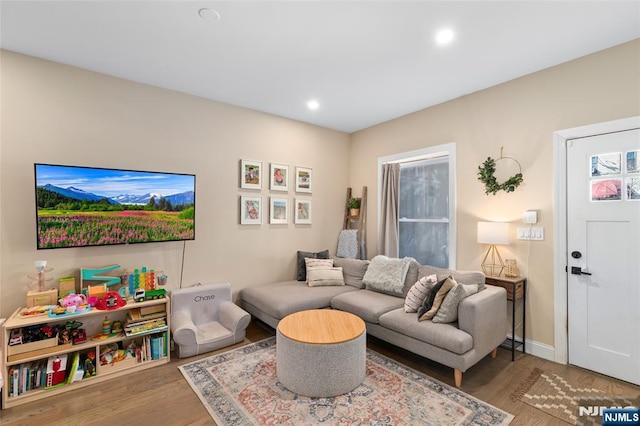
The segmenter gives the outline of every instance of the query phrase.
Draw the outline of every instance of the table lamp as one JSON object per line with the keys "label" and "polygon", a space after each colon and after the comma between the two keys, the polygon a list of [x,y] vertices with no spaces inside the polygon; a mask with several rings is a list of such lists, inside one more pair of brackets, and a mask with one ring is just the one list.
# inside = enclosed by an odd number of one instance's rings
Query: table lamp
{"label": "table lamp", "polygon": [[496,245],[509,245],[509,223],[493,222],[477,222],[477,242],[480,244],[490,244],[482,262],[482,269],[485,275],[497,277],[501,275],[505,267],[503,260],[500,255]]}

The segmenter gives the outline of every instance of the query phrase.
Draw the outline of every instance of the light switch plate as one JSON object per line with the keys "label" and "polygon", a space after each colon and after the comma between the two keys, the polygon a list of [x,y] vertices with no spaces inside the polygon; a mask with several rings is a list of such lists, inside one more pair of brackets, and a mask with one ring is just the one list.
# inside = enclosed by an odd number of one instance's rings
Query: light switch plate
{"label": "light switch plate", "polygon": [[517,227],[517,239],[519,240],[544,241],[544,227]]}

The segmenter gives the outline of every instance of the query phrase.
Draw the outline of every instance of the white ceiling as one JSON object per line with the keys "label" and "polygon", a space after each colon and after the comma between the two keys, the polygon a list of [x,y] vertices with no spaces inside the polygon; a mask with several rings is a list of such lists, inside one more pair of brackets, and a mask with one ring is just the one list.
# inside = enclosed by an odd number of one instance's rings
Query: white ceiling
{"label": "white ceiling", "polygon": [[[352,132],[640,37],[640,1],[248,1],[1,1],[0,43],[2,48],[131,80],[265,112],[347,132]],[[451,44],[442,48],[434,43],[435,32],[443,27],[451,27],[457,35]],[[209,7],[221,15],[219,20],[204,20],[197,11]],[[306,102],[313,98],[321,104],[315,112],[306,109]]]}

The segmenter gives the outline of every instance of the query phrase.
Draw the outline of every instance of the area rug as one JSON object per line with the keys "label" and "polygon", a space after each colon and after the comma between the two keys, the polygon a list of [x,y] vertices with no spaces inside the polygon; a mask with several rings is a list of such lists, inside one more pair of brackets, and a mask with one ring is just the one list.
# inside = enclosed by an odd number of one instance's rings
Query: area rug
{"label": "area rug", "polygon": [[640,395],[611,395],[603,390],[579,385],[572,383],[557,374],[548,374],[536,367],[530,374],[514,391],[511,396],[511,400],[518,400],[543,411],[570,424],[583,425],[601,425],[602,419],[598,411],[593,411],[593,414],[586,414],[590,407],[593,410],[597,407],[626,407],[631,406],[638,407],[640,403]]}
{"label": "area rug", "polygon": [[309,398],[290,392],[279,383],[276,376],[276,365],[275,337],[178,367],[218,425],[380,425],[505,425],[510,423],[513,416],[462,392],[394,361],[371,350],[367,350],[366,377],[363,383],[350,393],[330,398]]}

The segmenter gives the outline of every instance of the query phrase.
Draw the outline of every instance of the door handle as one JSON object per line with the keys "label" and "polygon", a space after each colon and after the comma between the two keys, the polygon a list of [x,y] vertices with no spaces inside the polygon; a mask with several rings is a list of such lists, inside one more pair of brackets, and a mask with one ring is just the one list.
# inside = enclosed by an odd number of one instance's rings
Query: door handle
{"label": "door handle", "polygon": [[571,268],[571,274],[578,275],[592,275],[591,273],[582,271],[581,267],[577,267],[573,266]]}

